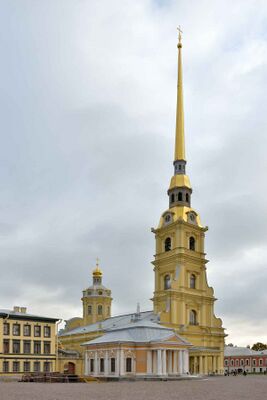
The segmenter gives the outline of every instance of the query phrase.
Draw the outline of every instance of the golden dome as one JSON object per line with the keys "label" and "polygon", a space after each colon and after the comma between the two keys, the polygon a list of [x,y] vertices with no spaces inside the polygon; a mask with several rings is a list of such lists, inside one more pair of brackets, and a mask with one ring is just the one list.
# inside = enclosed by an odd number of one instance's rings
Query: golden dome
{"label": "golden dome", "polygon": [[99,266],[99,260],[97,257],[96,267],[93,271],[93,273],[92,273],[94,277],[102,277],[103,274]]}

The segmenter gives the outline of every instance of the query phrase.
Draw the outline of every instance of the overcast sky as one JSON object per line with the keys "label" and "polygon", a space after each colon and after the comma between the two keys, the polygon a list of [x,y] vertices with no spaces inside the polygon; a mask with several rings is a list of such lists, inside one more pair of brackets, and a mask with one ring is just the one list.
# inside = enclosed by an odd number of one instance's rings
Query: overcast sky
{"label": "overcast sky", "polygon": [[83,289],[91,284],[91,274],[97,255],[104,272],[104,284],[113,291],[113,314],[135,311],[137,301],[143,310],[152,309],[153,271],[154,237],[149,228],[157,226],[161,214],[168,206],[167,190],[173,170],[177,66],[177,24],[183,28],[183,64],[187,170],[193,186],[192,206],[200,213],[203,224],[209,226],[206,242],[208,280],[218,298],[215,309],[229,335],[228,342],[246,346],[259,340],[267,343],[267,201],[266,175],[267,167],[267,4],[265,0],[214,1],[128,0],[0,0],[0,121],[1,125],[0,168],[0,308],[11,308],[15,305],[26,306],[30,312],[68,319],[82,314],[80,297]]}

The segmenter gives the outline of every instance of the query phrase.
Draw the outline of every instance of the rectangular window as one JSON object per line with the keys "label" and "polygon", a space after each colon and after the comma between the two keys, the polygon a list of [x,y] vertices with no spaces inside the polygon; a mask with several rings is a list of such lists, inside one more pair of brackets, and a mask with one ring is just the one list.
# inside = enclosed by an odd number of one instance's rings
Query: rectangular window
{"label": "rectangular window", "polygon": [[20,340],[13,340],[13,353],[18,354],[20,353]]}
{"label": "rectangular window", "polygon": [[9,362],[8,361],[4,361],[3,364],[3,372],[7,372],[5,373],[9,372]]}
{"label": "rectangular window", "polygon": [[253,366],[256,366],[256,359],[253,359],[252,363],[253,361]]}
{"label": "rectangular window", "polygon": [[35,325],[34,328],[34,336],[36,337],[40,337],[41,335],[41,326],[37,325]]}
{"label": "rectangular window", "polygon": [[20,372],[20,365],[18,361],[14,361],[13,364],[13,372]]}
{"label": "rectangular window", "polygon": [[9,353],[10,351],[10,347],[9,340],[4,340],[3,343],[3,352],[5,353]]}
{"label": "rectangular window", "polygon": [[10,333],[10,324],[8,323],[4,323],[3,326],[3,331],[4,335],[9,335]]}
{"label": "rectangular window", "polygon": [[31,336],[31,325],[26,324],[25,326],[24,324],[23,331],[24,336]]}
{"label": "rectangular window", "polygon": [[49,342],[44,342],[44,354],[50,354],[51,352],[51,343]]}
{"label": "rectangular window", "polygon": [[28,354],[32,353],[31,352],[31,341],[26,341],[26,339],[23,343],[23,353]]}
{"label": "rectangular window", "polygon": [[250,365],[249,360],[250,359],[246,359],[246,365],[249,366]]}
{"label": "rectangular window", "polygon": [[259,361],[259,365],[262,366],[263,364],[263,360],[261,358]]}
{"label": "rectangular window", "polygon": [[92,313],[92,307],[90,304],[88,307],[88,315],[91,315]]}
{"label": "rectangular window", "polygon": [[100,371],[101,373],[104,372],[104,358],[100,358]]}
{"label": "rectangular window", "polygon": [[111,358],[111,372],[114,373],[115,373],[116,364],[115,359],[116,358]]}
{"label": "rectangular window", "polygon": [[51,337],[51,327],[47,326],[45,326],[44,329],[44,337]]}
{"label": "rectangular window", "polygon": [[44,362],[44,372],[50,372],[51,370],[51,363],[49,362]]}
{"label": "rectangular window", "polygon": [[40,372],[40,362],[39,361],[35,361],[34,364],[34,372]]}
{"label": "rectangular window", "polygon": [[126,372],[132,372],[132,358],[126,358]]}
{"label": "rectangular window", "polygon": [[34,341],[34,354],[41,354],[41,341]]}
{"label": "rectangular window", "polygon": [[94,359],[90,359],[90,372],[94,372]]}
{"label": "rectangular window", "polygon": [[13,335],[16,336],[20,336],[20,325],[18,324],[13,324]]}
{"label": "rectangular window", "polygon": [[29,361],[25,361],[24,364],[24,372],[30,372],[30,362]]}

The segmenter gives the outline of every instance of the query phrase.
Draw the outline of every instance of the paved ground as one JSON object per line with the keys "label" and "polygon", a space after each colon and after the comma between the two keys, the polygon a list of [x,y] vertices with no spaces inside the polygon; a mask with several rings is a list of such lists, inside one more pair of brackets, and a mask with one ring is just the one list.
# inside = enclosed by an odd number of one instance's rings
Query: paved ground
{"label": "paved ground", "polygon": [[89,400],[159,400],[164,399],[173,400],[223,400],[227,399],[236,400],[261,400],[266,398],[267,388],[267,376],[249,376],[245,377],[241,376],[231,377],[212,377],[205,380],[191,381],[144,382],[123,382],[101,383],[30,383],[8,382],[0,382],[0,400]]}

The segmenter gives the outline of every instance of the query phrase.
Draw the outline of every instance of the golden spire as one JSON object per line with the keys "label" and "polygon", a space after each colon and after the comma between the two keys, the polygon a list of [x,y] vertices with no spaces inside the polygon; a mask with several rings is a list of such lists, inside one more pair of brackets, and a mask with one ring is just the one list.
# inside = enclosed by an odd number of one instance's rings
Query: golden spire
{"label": "golden spire", "polygon": [[184,121],[183,98],[183,92],[182,69],[182,56],[181,51],[182,47],[181,38],[182,40],[180,25],[177,29],[179,33],[178,36],[178,42],[177,46],[178,50],[178,69],[177,92],[177,98],[176,121],[176,128],[175,151],[175,156],[174,161],[179,160],[185,160],[185,151],[184,128]]}
{"label": "golden spire", "polygon": [[96,261],[96,267],[93,271],[93,275],[94,277],[97,276],[101,277],[103,274],[99,266],[99,259],[97,256]]}

